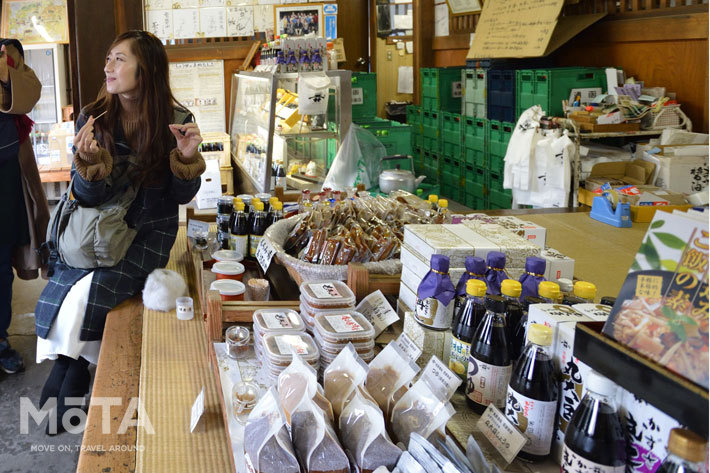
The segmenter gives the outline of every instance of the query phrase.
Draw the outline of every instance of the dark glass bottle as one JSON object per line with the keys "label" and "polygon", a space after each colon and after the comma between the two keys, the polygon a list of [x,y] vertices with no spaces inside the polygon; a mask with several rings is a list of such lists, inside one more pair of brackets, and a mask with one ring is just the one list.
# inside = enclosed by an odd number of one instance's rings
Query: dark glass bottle
{"label": "dark glass bottle", "polygon": [[531,324],[528,330],[528,343],[513,370],[507,392],[505,411],[506,417],[528,437],[527,443],[518,454],[519,458],[530,461],[541,461],[549,455],[551,449],[558,396],[558,385],[555,380],[551,349],[552,337],[552,328],[538,324]]}
{"label": "dark glass bottle", "polygon": [[618,413],[615,399],[617,388],[614,383],[596,372],[592,371],[585,382],[586,394],[574,412],[565,434],[561,465],[561,473],[624,473],[626,462],[626,450],[625,439]]}
{"label": "dark glass bottle", "polygon": [[267,220],[267,227],[277,222],[283,218],[283,203],[279,201],[274,201],[272,204],[271,209],[269,213],[269,217]]}
{"label": "dark glass bottle", "polygon": [[613,307],[616,301],[616,297],[610,296],[605,296],[601,298],[600,303],[600,304],[605,305],[611,306]]}
{"label": "dark glass bottle", "polygon": [[247,220],[248,227],[250,230],[253,226],[254,219],[255,213],[255,204],[262,201],[258,197],[253,197],[249,205],[248,209]]}
{"label": "dark glass bottle", "polygon": [[563,295],[562,303],[566,305],[570,305],[589,303],[593,303],[596,296],[596,286],[592,283],[584,281],[577,281],[573,287],[573,295]]}
{"label": "dark glass bottle", "polygon": [[664,460],[656,473],[699,473],[705,471],[704,465],[707,448],[707,444],[703,438],[692,432],[686,429],[676,428],[671,430],[669,438],[668,450],[669,454]]}
{"label": "dark glass bottle", "polygon": [[231,249],[240,253],[245,258],[248,254],[249,229],[247,223],[247,216],[244,210],[244,202],[237,202],[235,206],[235,211],[231,223],[230,234],[230,247]]}
{"label": "dark glass bottle", "polygon": [[506,302],[506,326],[509,344],[509,351],[512,362],[515,362],[519,357],[524,347],[524,330],[522,339],[517,338],[517,328],[523,316],[523,310],[519,300],[522,290],[521,283],[512,279],[506,279],[501,284],[501,293]]}
{"label": "dark glass bottle", "polygon": [[275,187],[280,187],[284,189],[285,190],[287,186],[286,181],[286,176],[284,168],[282,164],[279,164],[277,167],[275,181]]}
{"label": "dark glass bottle", "polygon": [[467,296],[467,281],[471,279],[478,279],[484,282],[486,267],[485,260],[479,257],[471,256],[467,256],[465,260],[465,267],[466,271],[462,274],[456,286],[456,295],[454,309],[454,321],[456,320],[465,303]]}
{"label": "dark glass bottle", "polygon": [[254,216],[249,234],[249,255],[252,259],[255,257],[258,245],[267,227],[266,215],[264,211],[264,206],[263,202],[259,201],[254,204]]}
{"label": "dark glass bottle", "polygon": [[[469,279],[466,283],[466,287],[467,297],[464,304],[459,312],[455,317],[452,327],[452,338],[449,363],[449,368],[466,381],[468,362],[472,340],[476,329],[486,312],[484,304],[484,299],[486,292],[486,286],[483,281],[476,279]],[[461,388],[465,389],[465,382],[461,384]]]}
{"label": "dark glass bottle", "polygon": [[469,406],[477,413],[483,413],[489,404],[493,403],[497,407],[502,408],[505,403],[506,388],[511,374],[511,363],[505,323],[505,299],[500,296],[488,295],[485,300],[486,313],[476,329],[471,346],[467,374],[466,399]]}

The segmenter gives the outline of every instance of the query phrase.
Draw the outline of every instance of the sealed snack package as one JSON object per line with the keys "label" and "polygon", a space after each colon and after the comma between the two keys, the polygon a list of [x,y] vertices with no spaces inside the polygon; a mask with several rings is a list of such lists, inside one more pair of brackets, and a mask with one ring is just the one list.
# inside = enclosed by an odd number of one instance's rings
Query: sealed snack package
{"label": "sealed snack package", "polygon": [[419,367],[405,354],[395,341],[388,344],[370,363],[365,385],[368,391],[388,419],[394,404],[394,398],[399,399],[406,391],[409,384],[419,371]]}
{"label": "sealed snack package", "polygon": [[280,407],[279,399],[275,389],[271,388],[257,404],[248,417],[245,432],[244,450],[245,462],[250,473],[300,473],[300,469],[287,428],[283,412]]}
{"label": "sealed snack package", "polygon": [[392,430],[398,442],[408,443],[412,431],[426,438],[447,422],[455,411],[452,405],[447,401],[446,394],[440,390],[432,388],[423,377],[418,380],[396,404],[392,410],[391,419]]}
{"label": "sealed snack package", "polygon": [[411,434],[408,449],[417,460],[425,467],[427,471],[436,471],[437,468],[444,473],[471,473],[467,468],[462,469],[443,454],[431,443],[424,438],[415,433]]}
{"label": "sealed snack package", "polygon": [[332,405],[335,418],[338,419],[346,403],[352,396],[356,388],[365,381],[368,368],[364,361],[359,357],[352,343],[348,343],[345,347],[324,372],[324,381],[325,395]]}
{"label": "sealed snack package", "polygon": [[317,393],[317,372],[297,354],[293,354],[292,363],[279,374],[277,383],[279,400],[285,414],[287,422],[291,425],[291,415],[304,400],[311,400]]}
{"label": "sealed snack package", "polygon": [[409,473],[428,473],[407,450],[400,457],[394,472]]}
{"label": "sealed snack package", "polygon": [[402,452],[389,438],[385,429],[385,424],[383,415],[375,402],[368,398],[366,390],[362,386],[358,386],[353,395],[341,413],[339,424],[342,442],[354,459],[361,473],[371,473],[380,466],[385,466],[389,469],[393,468]]}
{"label": "sealed snack package", "polygon": [[305,472],[310,473],[350,473],[350,464],[346,455],[337,438],[332,425],[320,407],[312,400],[305,400],[296,409],[292,416],[291,433],[296,453]]}

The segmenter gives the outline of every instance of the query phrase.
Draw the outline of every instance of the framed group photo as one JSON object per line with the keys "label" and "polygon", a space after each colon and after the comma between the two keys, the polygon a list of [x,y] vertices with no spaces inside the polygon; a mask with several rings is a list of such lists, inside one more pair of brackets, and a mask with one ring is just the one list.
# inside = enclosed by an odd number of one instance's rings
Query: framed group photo
{"label": "framed group photo", "polygon": [[275,35],[286,35],[290,38],[295,38],[307,36],[324,37],[323,22],[323,4],[319,3],[310,3],[306,4],[291,4],[274,6]]}

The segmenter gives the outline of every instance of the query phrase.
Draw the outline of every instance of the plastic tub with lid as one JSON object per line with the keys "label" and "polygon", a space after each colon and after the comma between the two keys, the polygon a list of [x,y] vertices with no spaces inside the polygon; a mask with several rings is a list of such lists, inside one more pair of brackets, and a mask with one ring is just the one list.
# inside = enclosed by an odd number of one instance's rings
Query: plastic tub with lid
{"label": "plastic tub with lid", "polygon": [[243,277],[245,269],[241,263],[230,261],[221,261],[213,264],[211,271],[216,274],[217,280],[224,279],[229,279],[241,281]]}
{"label": "plastic tub with lid", "polygon": [[351,341],[353,344],[362,343],[367,343],[374,339],[375,332],[373,326],[363,315],[358,312],[350,310],[337,314],[320,314],[315,317],[315,329],[324,341],[334,344],[346,344]]}
{"label": "plastic tub with lid", "polygon": [[[347,344],[352,342],[333,344],[323,340],[319,332],[316,331],[313,338],[321,351],[321,356],[326,352],[329,354],[336,356],[344,349]],[[370,339],[370,341],[361,343],[353,343],[354,348],[358,354],[366,354],[375,348],[375,344],[374,339]]]}
{"label": "plastic tub with lid", "polygon": [[310,335],[303,333],[295,334],[265,334],[262,339],[264,350],[264,358],[269,364],[286,367],[291,363],[293,350],[301,356],[305,362],[311,363],[315,363],[319,360],[320,352],[313,339]]}
{"label": "plastic tub with lid", "polygon": [[253,324],[254,332],[264,335],[268,333],[293,333],[304,332],[306,327],[300,315],[295,310],[279,309],[262,309],[254,312],[253,317]]}
{"label": "plastic tub with lid", "polygon": [[310,306],[302,294],[300,297],[301,313],[306,314],[313,318],[317,315],[323,313],[323,314],[334,313],[342,313],[343,310],[353,310],[355,309],[354,305],[346,307],[322,309],[314,308]]}
{"label": "plastic tub with lid", "polygon": [[237,280],[229,279],[218,279],[210,284],[210,290],[214,290],[219,291],[222,301],[244,301],[245,286],[243,283]]}
{"label": "plastic tub with lid", "polygon": [[355,303],[355,296],[348,286],[343,282],[336,280],[324,280],[320,281],[311,281],[305,282],[300,285],[300,293],[309,306],[314,309],[332,309],[353,307]]}
{"label": "plastic tub with lid", "polygon": [[243,260],[243,256],[239,251],[221,249],[216,251],[211,255],[213,260],[217,262],[223,262],[227,261],[236,262],[240,262]]}
{"label": "plastic tub with lid", "polygon": [[[334,356],[325,352],[322,352],[320,362],[321,360],[321,367],[326,367],[332,363],[336,359],[337,355]],[[374,348],[368,352],[364,354],[359,354],[359,356],[363,361],[368,362],[375,358],[375,353]]]}

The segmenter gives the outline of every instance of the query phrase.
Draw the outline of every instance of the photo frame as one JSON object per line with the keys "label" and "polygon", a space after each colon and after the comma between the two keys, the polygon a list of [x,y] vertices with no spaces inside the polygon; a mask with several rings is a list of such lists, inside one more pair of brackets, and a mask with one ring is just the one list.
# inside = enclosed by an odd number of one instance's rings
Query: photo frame
{"label": "photo frame", "polygon": [[69,43],[67,0],[3,0],[2,5],[2,18],[0,32],[3,38],[12,38],[17,39],[24,44],[59,43]]}
{"label": "photo frame", "polygon": [[323,3],[302,3],[298,4],[274,5],[274,29],[276,35],[282,35],[286,34],[290,38],[299,38],[315,32],[315,37],[324,37],[323,16]]}
{"label": "photo frame", "polygon": [[450,11],[452,15],[457,15],[475,13],[481,12],[482,8],[483,0],[447,0],[448,5]]}

